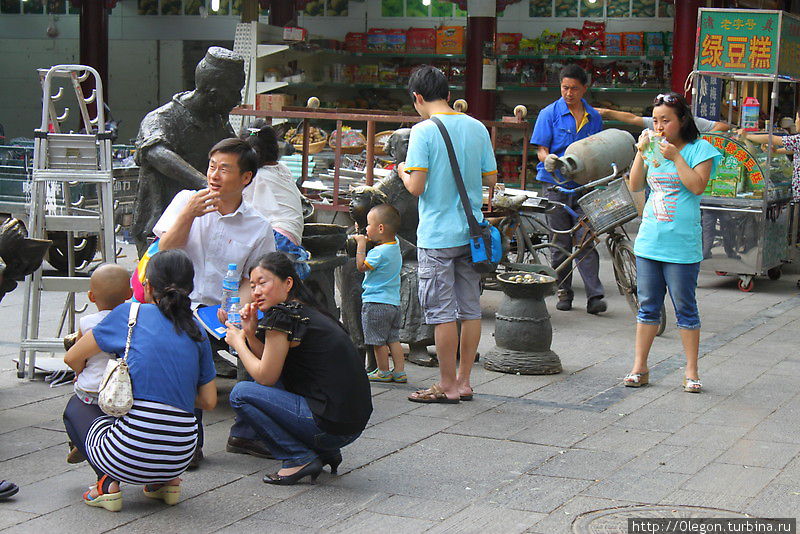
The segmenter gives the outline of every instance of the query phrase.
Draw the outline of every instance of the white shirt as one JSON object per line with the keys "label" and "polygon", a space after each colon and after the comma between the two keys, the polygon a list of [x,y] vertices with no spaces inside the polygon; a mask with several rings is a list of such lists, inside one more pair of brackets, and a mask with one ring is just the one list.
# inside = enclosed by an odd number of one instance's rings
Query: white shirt
{"label": "white shirt", "polygon": [[[86,393],[96,396],[106,368],[107,362],[117,357],[113,355],[102,351],[87,359],[84,369],[78,374],[77,379],[74,385],[75,393],[85,402],[84,397]],[[82,335],[86,335],[109,314],[111,310],[103,310],[96,313],[81,317],[79,321],[79,328]]]}
{"label": "white shirt", "polygon": [[302,196],[288,167],[278,162],[277,165],[263,166],[258,170],[250,185],[243,190],[243,198],[257,210],[264,215],[274,228],[288,233],[296,244],[301,244],[304,223],[302,207]]}
{"label": "white shirt", "polygon": [[[227,215],[214,212],[195,218],[190,229],[186,245],[182,248],[188,255],[194,267],[194,289],[190,295],[193,307],[200,304],[209,305],[217,305],[221,303],[222,291],[222,280],[226,274],[228,263],[236,263],[238,271],[243,278],[249,278],[249,272],[261,256],[276,249],[271,224],[244,200],[235,212]],[[177,193],[154,227],[155,236],[160,237],[172,227],[181,211],[196,190],[183,190]]]}

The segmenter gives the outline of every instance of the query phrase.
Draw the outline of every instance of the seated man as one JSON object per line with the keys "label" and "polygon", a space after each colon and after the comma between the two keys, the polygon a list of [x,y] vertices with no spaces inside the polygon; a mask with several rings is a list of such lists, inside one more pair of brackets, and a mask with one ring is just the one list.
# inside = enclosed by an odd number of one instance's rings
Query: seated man
{"label": "seated man", "polygon": [[[242,302],[249,302],[249,272],[259,257],[275,250],[273,233],[269,222],[242,198],[242,191],[250,182],[258,167],[258,157],[249,145],[240,139],[232,138],[220,141],[210,150],[207,174],[208,188],[197,191],[185,190],[178,192],[154,227],[154,233],[160,238],[159,250],[181,248],[190,256],[194,269],[194,288],[189,296],[193,307],[219,305],[222,297],[222,281],[229,263],[236,263],[241,274],[240,295]],[[256,452],[265,455],[266,447],[250,439],[255,436],[238,423],[232,428],[229,449],[232,441],[238,452]],[[195,455],[191,464],[196,466],[202,458],[202,412],[197,409],[196,414],[201,430]]]}

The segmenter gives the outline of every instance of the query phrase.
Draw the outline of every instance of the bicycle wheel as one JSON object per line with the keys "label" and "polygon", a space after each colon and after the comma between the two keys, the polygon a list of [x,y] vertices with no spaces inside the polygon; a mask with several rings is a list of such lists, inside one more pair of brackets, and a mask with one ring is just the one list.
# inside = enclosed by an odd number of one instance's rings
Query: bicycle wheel
{"label": "bicycle wheel", "polygon": [[[617,242],[612,248],[612,260],[616,281],[621,294],[624,295],[629,305],[634,313],[638,313],[639,307],[636,279],[636,261],[632,246],[626,238]],[[662,305],[661,314],[661,319],[656,336],[660,336],[665,331],[666,325],[666,310],[664,305]]]}

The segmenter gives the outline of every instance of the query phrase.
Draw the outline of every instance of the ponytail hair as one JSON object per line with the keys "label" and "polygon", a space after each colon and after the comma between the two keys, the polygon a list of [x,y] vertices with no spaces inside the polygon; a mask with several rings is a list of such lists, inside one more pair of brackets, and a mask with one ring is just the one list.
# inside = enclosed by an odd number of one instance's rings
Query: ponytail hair
{"label": "ponytail hair", "polygon": [[279,156],[278,138],[274,129],[263,121],[256,121],[251,128],[248,129],[243,138],[256,152],[259,160],[259,167],[263,166],[268,163],[278,162]]}
{"label": "ponytail hair", "polygon": [[193,289],[193,282],[194,270],[190,259],[184,251],[176,249],[157,252],[150,260],[146,269],[146,279],[153,291],[153,297],[158,308],[173,324],[177,333],[184,332],[194,341],[203,341],[203,335],[193,316],[189,296]]}

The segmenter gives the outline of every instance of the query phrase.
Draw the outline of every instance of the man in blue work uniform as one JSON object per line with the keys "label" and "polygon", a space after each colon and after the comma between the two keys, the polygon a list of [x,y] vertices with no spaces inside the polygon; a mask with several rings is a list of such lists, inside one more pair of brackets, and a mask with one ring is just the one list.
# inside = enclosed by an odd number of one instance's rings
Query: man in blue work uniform
{"label": "man in blue work uniform", "polygon": [[[543,109],[538,115],[530,143],[537,146],[538,166],[537,180],[547,184],[558,184],[570,189],[579,186],[566,178],[555,168],[555,160],[564,154],[565,150],[571,143],[602,131],[602,120],[598,112],[583,99],[588,87],[588,76],[582,68],[576,65],[568,65],[561,70],[559,78],[561,98]],[[593,314],[601,313],[607,310],[603,286],[599,279],[599,254],[593,247],[576,256],[577,266],[585,285],[587,297],[587,312]],[[573,298],[571,265],[560,271],[557,310],[570,311]],[[569,230],[578,220],[564,209],[557,209],[547,215],[549,225],[555,230]],[[546,198],[561,202],[572,208],[580,217],[583,213],[577,202],[579,195],[568,195],[554,191],[546,191]],[[573,237],[567,234],[554,234],[553,241],[571,253],[573,247]],[[552,249],[552,265],[556,266],[562,263],[567,256],[559,249]],[[582,235],[576,235],[576,239],[579,243]]]}

